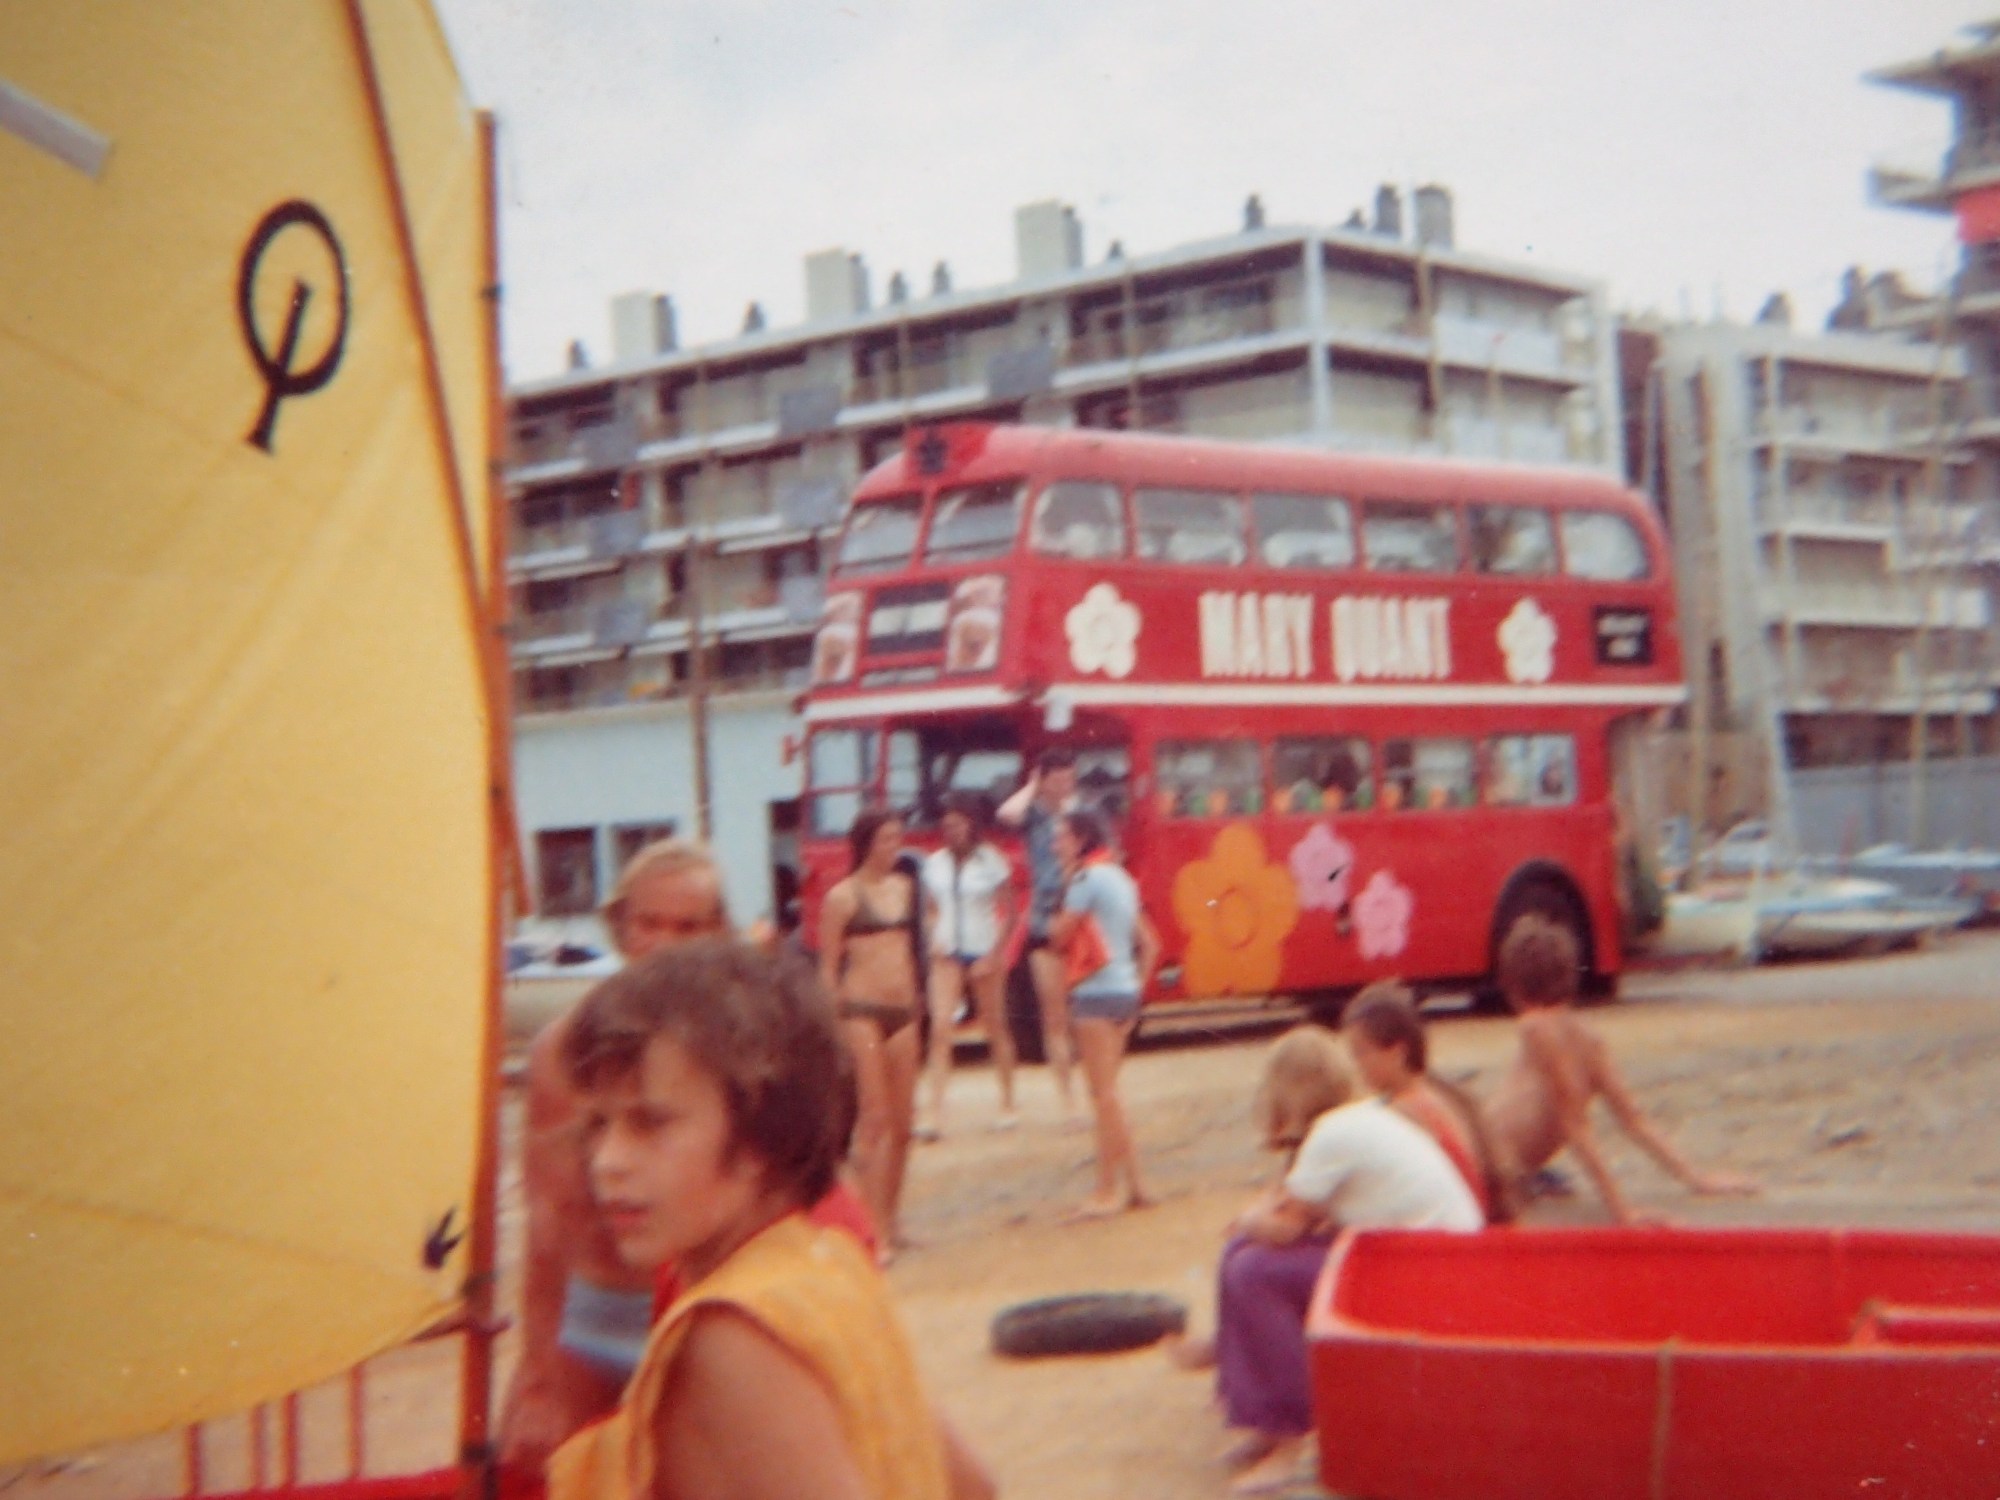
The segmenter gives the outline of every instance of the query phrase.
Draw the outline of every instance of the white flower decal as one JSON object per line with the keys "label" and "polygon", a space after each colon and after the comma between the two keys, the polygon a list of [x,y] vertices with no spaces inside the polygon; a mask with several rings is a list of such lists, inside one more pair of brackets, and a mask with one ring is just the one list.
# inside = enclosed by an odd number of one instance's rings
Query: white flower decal
{"label": "white flower decal", "polygon": [[1553,654],[1558,632],[1553,619],[1531,599],[1523,598],[1515,606],[1498,629],[1498,641],[1505,657],[1506,672],[1510,680],[1517,683],[1545,683],[1553,673]]}
{"label": "white flower decal", "polygon": [[1136,661],[1136,642],[1142,619],[1136,606],[1122,599],[1113,585],[1099,582],[1066,614],[1065,623],[1072,664],[1079,673],[1103,672],[1114,679],[1130,676]]}

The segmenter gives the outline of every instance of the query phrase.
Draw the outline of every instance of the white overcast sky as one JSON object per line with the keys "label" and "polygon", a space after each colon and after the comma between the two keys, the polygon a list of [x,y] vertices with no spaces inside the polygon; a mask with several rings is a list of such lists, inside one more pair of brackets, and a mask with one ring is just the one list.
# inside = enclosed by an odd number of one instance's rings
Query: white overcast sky
{"label": "white overcast sky", "polygon": [[1900,269],[1926,287],[1952,262],[1947,220],[1871,206],[1864,181],[1870,163],[1905,159],[1935,167],[1950,134],[1944,103],[1863,82],[1864,70],[1930,53],[1983,13],[1945,0],[438,0],[470,94],[500,117],[508,379],[557,372],[572,337],[607,359],[609,297],[640,288],[674,295],[684,344],[733,336],[753,299],[780,325],[803,316],[803,255],[836,244],[866,257],[878,296],[897,268],[921,291],[941,258],[961,289],[1012,279],[1014,207],[1050,197],[1076,206],[1092,261],[1116,238],[1137,254],[1233,231],[1247,193],[1260,193],[1271,224],[1338,224],[1382,182],[1446,184],[1455,194],[1460,247],[1603,278],[1618,308],[1748,318],[1770,290],[1786,289],[1804,322],[1822,319],[1846,265]]}

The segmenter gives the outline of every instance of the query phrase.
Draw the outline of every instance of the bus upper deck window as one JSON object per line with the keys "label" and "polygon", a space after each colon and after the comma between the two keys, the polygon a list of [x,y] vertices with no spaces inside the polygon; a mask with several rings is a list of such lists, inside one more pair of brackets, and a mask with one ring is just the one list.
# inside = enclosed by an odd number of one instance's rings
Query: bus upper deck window
{"label": "bus upper deck window", "polygon": [[1560,527],[1567,572],[1572,576],[1601,581],[1636,581],[1648,577],[1649,567],[1646,546],[1637,529],[1625,518],[1606,511],[1572,511],[1562,514]]}
{"label": "bus upper deck window", "polygon": [[913,555],[922,504],[920,496],[911,495],[858,503],[851,509],[839,543],[834,570],[839,573],[878,572],[907,567]]}
{"label": "bus upper deck window", "polygon": [[1032,550],[1043,555],[1089,560],[1122,556],[1125,550],[1125,527],[1119,491],[1110,484],[1087,481],[1058,481],[1047,486],[1036,499],[1031,528]]}
{"label": "bus upper deck window", "polygon": [[1354,565],[1355,551],[1352,517],[1347,501],[1335,498],[1287,494],[1257,494],[1251,500],[1260,561],[1267,566],[1286,568],[1345,568]]}
{"label": "bus upper deck window", "polygon": [[1005,556],[1012,551],[1019,520],[1022,485],[1017,481],[1005,481],[943,491],[939,497],[923,554],[927,563],[950,564]]}
{"label": "bus upper deck window", "polygon": [[1444,573],[1456,571],[1459,565],[1455,513],[1450,506],[1401,501],[1371,501],[1364,504],[1362,528],[1367,567],[1374,571]]}
{"label": "bus upper deck window", "polygon": [[1548,513],[1537,509],[1516,506],[1474,505],[1468,511],[1471,549],[1475,568],[1484,573],[1521,576],[1552,574],[1557,570],[1555,540]]}
{"label": "bus upper deck window", "polygon": [[1142,488],[1134,493],[1137,555],[1143,559],[1181,564],[1238,565],[1247,558],[1242,509],[1238,497],[1230,493],[1180,489]]}

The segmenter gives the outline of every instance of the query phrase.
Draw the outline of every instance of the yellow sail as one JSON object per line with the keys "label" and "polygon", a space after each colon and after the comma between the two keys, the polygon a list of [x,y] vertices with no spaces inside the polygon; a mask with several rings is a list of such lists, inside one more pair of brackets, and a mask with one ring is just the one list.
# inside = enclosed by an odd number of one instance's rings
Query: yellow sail
{"label": "yellow sail", "polygon": [[332,0],[70,0],[0,7],[0,913],[0,1463],[237,1410],[324,1377],[411,1333],[457,1299],[472,1194],[490,900],[489,724],[473,590],[485,472],[479,141],[433,16],[408,0],[347,6]]}

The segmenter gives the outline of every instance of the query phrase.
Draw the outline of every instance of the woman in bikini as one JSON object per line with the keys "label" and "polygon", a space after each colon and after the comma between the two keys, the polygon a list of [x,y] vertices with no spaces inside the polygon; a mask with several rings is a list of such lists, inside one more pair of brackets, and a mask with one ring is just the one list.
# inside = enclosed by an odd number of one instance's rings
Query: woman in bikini
{"label": "woman in bikini", "polygon": [[914,881],[898,864],[905,828],[902,817],[887,807],[871,806],[858,813],[849,833],[855,869],[828,892],[820,916],[819,959],[822,983],[835,1001],[843,1035],[854,1061],[860,1106],[852,1155],[861,1190],[887,1247],[901,1245],[898,1212],[913,1125],[915,1086],[921,1063],[918,1032],[917,897]]}

